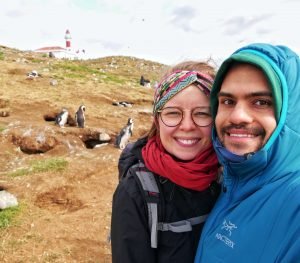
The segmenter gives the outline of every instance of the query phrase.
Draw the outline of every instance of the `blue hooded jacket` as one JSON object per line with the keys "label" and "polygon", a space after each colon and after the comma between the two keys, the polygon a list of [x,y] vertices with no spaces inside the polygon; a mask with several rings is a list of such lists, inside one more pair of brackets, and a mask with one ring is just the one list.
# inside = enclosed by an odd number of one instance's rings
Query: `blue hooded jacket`
{"label": "blue hooded jacket", "polygon": [[217,139],[216,132],[213,128],[213,143],[220,162],[223,166],[223,190],[214,208],[206,221],[196,255],[195,262],[211,263],[226,262],[231,263],[256,262],[300,262],[300,115],[300,61],[298,55],[285,46],[274,46],[266,44],[252,44],[238,50],[222,64],[218,72],[212,92],[212,110],[214,117],[218,107],[216,97],[219,91],[222,77],[226,74],[226,69],[231,62],[235,54],[253,54],[266,62],[276,73],[280,82],[281,92],[279,97],[280,101],[280,110],[277,120],[277,126],[269,139],[262,149],[246,157],[238,156],[228,152]]}

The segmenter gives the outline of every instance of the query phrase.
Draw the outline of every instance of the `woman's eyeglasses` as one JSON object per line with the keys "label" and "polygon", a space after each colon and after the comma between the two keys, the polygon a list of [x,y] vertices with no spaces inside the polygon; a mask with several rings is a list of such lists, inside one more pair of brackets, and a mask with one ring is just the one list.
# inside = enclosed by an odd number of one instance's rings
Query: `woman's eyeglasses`
{"label": "woman's eyeglasses", "polygon": [[179,125],[182,121],[184,117],[184,112],[187,111],[191,112],[191,117],[195,125],[200,127],[204,127],[210,125],[212,122],[212,117],[209,108],[199,107],[195,108],[191,110],[184,110],[180,108],[176,107],[167,107],[160,110],[158,112],[162,121],[166,126],[170,127],[174,127]]}

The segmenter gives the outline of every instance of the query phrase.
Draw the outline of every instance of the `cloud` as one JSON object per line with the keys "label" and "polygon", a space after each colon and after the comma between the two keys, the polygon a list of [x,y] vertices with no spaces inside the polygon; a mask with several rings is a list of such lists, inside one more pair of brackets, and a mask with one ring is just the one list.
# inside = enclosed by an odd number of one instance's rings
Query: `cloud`
{"label": "cloud", "polygon": [[272,30],[265,28],[260,28],[256,30],[257,34],[263,36],[261,35],[266,35],[271,33],[272,31]]}
{"label": "cloud", "polygon": [[125,47],[124,46],[124,45],[118,42],[111,41],[100,39],[92,38],[84,40],[86,41],[84,42],[94,46],[102,47],[102,49],[113,51],[118,51]]}
{"label": "cloud", "polygon": [[25,15],[24,14],[22,11],[23,10],[17,9],[12,9],[7,11],[6,10],[5,15],[8,17],[13,18],[17,18]]}
{"label": "cloud", "polygon": [[245,31],[262,22],[272,17],[272,15],[270,14],[261,14],[263,15],[255,16],[251,16],[247,17],[243,16],[238,16],[228,19],[224,24],[225,29],[224,32],[225,34],[234,35],[238,34],[241,32]]}
{"label": "cloud", "polygon": [[193,7],[189,6],[184,6],[176,8],[175,8],[172,14],[173,17],[172,18],[170,22],[174,25],[178,27],[184,31],[187,32],[196,31],[192,28],[191,23],[191,22],[196,15],[196,11]]}
{"label": "cloud", "polygon": [[211,0],[206,3],[204,8],[197,0],[190,0],[184,3],[177,0],[156,0],[152,1],[140,0],[63,0],[9,0],[2,3],[0,10],[0,24],[1,44],[23,50],[31,50],[45,46],[56,45],[65,46],[64,34],[66,29],[70,29],[73,49],[85,49],[89,57],[95,57],[111,55],[127,55],[159,61],[169,64],[173,64],[188,59],[206,58],[210,55],[220,58],[225,57],[240,46],[253,42],[271,42],[292,46],[299,51],[299,42],[295,34],[300,23],[299,9],[300,0],[273,0],[272,4],[259,0],[253,0],[242,5],[236,5],[236,0],[228,0],[222,4],[216,0]]}

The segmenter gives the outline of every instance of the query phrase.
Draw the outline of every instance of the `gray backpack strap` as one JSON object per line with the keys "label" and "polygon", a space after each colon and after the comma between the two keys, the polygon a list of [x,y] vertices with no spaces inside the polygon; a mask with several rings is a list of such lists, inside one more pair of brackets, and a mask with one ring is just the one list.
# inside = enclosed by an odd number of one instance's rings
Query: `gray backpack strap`
{"label": "gray backpack strap", "polygon": [[151,248],[157,248],[157,231],[169,231],[177,233],[187,232],[192,231],[192,226],[199,224],[204,223],[208,215],[208,214],[203,215],[175,222],[170,223],[158,222],[158,214],[159,194],[160,194],[158,186],[153,173],[147,170],[143,163],[139,162],[138,164],[134,165],[135,171],[143,190],[146,203],[147,203],[148,213],[148,222],[151,235]]}
{"label": "gray backpack strap", "polygon": [[159,192],[159,190],[157,184],[157,183],[152,172],[146,171],[143,168],[145,168],[144,164],[140,163],[134,166],[138,166],[135,168],[142,168],[142,169],[137,169],[136,172],[137,177],[138,177],[144,191],[145,196],[148,210],[148,222],[151,235],[151,247],[153,248],[157,248],[157,237],[158,215]]}
{"label": "gray backpack strap", "polygon": [[162,223],[164,222],[158,223],[158,227],[157,227],[159,231],[169,231],[177,233],[192,231],[192,226],[195,225],[199,224],[204,223],[208,215],[208,214],[200,216],[196,217],[195,217],[180,221],[169,223]]}

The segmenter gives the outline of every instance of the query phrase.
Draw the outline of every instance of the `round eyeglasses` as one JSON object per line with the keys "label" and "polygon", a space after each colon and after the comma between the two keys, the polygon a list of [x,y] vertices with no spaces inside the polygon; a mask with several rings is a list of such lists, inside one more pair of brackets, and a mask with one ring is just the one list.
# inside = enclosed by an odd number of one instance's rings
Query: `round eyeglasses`
{"label": "round eyeglasses", "polygon": [[210,125],[212,122],[212,117],[210,112],[207,107],[198,107],[191,110],[184,110],[180,108],[176,107],[166,107],[161,110],[157,111],[159,114],[162,121],[166,126],[170,127],[174,127],[179,125],[182,121],[184,117],[184,111],[190,111],[191,113],[191,117],[195,125],[200,127],[204,127]]}

